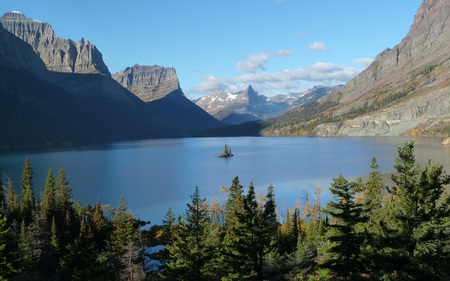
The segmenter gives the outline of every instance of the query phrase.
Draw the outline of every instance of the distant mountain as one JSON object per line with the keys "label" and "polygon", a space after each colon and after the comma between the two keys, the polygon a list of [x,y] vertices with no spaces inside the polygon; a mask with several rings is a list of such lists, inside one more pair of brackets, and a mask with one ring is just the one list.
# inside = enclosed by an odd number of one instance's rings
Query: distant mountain
{"label": "distant mountain", "polygon": [[267,97],[258,93],[249,85],[245,90],[235,93],[230,93],[223,91],[217,91],[200,99],[193,101],[199,106],[226,125],[231,125],[240,124],[249,121],[261,120],[281,115],[291,108],[313,102],[319,98],[339,88],[340,86],[327,87],[325,86],[317,86],[304,92],[296,94],[282,95],[277,95],[273,97]]}
{"label": "distant mountain", "polygon": [[128,67],[124,70],[114,74],[112,77],[119,83],[142,100],[147,103],[149,108],[154,112],[158,113],[158,116],[165,120],[177,125],[180,134],[185,135],[191,134],[194,131],[202,131],[209,128],[216,128],[223,125],[208,113],[186,98],[180,87],[178,78],[175,69],[158,66],[142,66],[137,64],[132,67]]}
{"label": "distant mountain", "polygon": [[269,98],[254,91],[253,87],[249,86],[244,90],[233,94],[222,91],[218,91],[195,101],[194,102],[199,106],[226,125],[238,124],[249,121],[259,120],[271,117],[276,116],[282,113],[288,108],[288,104],[283,102],[272,102]]}
{"label": "distant mountain", "polygon": [[386,49],[378,55],[370,66],[340,89],[318,100],[314,103],[292,110],[278,118],[266,123],[254,124],[261,129],[260,135],[317,135],[321,136],[338,135],[397,135],[401,134],[418,135],[450,135],[450,50],[447,45],[450,40],[450,2],[446,0],[424,0],[418,9],[412,25],[408,33],[399,44],[390,49]]}
{"label": "distant mountain", "polygon": [[[101,54],[93,44],[82,39],[78,43],[57,37],[49,24],[30,19],[18,12],[9,12],[0,18],[0,122],[2,126],[0,137],[0,148],[24,147],[40,147],[95,143],[135,139],[188,136],[209,127],[221,126],[216,120],[203,111],[191,114],[189,106],[180,104],[179,100],[185,98],[183,94],[178,93],[175,99],[167,93],[167,100],[160,99],[158,104],[146,103],[115,81],[103,61]],[[195,109],[199,108],[189,102]]]}
{"label": "distant mountain", "polygon": [[334,86],[315,86],[312,88],[302,92],[298,93],[292,93],[285,95],[281,94],[268,98],[272,101],[277,102],[284,102],[289,104],[289,109],[302,106],[313,102],[320,98],[337,90],[344,85],[336,85]]}

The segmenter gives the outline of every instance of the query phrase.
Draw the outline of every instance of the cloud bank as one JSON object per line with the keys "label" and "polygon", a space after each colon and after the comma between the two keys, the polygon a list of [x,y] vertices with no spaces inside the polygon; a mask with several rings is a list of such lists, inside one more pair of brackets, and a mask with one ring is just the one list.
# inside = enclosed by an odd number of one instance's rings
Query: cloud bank
{"label": "cloud bank", "polygon": [[[210,94],[211,92],[219,90],[231,92],[235,92],[241,90],[250,84],[260,93],[267,95],[297,91],[311,87],[318,84],[325,85],[329,85],[344,84],[354,77],[361,71],[351,67],[347,67],[331,63],[322,62],[318,62],[306,67],[281,71],[270,73],[266,72],[258,73],[251,73],[251,72],[233,77],[225,77],[209,76],[203,79],[202,83],[193,89],[194,92],[205,94]],[[255,57],[254,61],[258,61]],[[250,67],[250,70],[255,69]]]}

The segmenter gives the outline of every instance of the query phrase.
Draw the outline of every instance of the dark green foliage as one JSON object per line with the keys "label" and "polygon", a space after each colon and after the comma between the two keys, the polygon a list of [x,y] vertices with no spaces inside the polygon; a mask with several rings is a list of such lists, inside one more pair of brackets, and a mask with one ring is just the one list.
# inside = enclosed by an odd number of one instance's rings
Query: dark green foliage
{"label": "dark green foliage", "polygon": [[347,180],[340,174],[337,178],[333,179],[330,190],[333,196],[333,201],[328,203],[327,210],[331,217],[330,221],[327,225],[328,229],[327,237],[332,244],[329,251],[329,255],[322,264],[322,267],[330,269],[336,280],[361,280],[364,272],[360,254],[360,249],[364,242],[362,234],[357,231],[358,224],[365,222],[365,218],[362,211],[362,205],[355,201],[355,195],[361,190],[362,184],[361,180],[351,181]]}
{"label": "dark green foliage", "polygon": [[[191,203],[187,205],[187,209],[181,221],[179,221],[172,234],[174,239],[167,246],[170,256],[169,255],[170,262],[167,263],[167,273],[166,277],[171,280],[211,280],[208,276],[214,272],[208,272],[207,264],[213,256],[214,249],[211,244],[208,244],[208,236],[211,230],[206,200],[201,198],[199,189],[197,186],[194,193],[191,197]],[[168,221],[166,221],[169,225],[173,224],[173,216],[169,213]]]}
{"label": "dark green foliage", "polygon": [[8,187],[6,195],[7,216],[9,222],[15,221],[19,221],[20,211],[20,207],[17,195],[16,193],[11,179],[9,179],[8,182]]}
{"label": "dark green foliage", "polygon": [[9,180],[5,206],[6,216],[0,213],[0,280],[59,280],[143,280],[145,276],[143,270],[142,259],[136,257],[142,247],[141,235],[136,224],[123,199],[112,221],[107,220],[104,216],[102,207],[98,201],[94,209],[88,205],[84,208],[78,203],[73,203],[71,190],[64,171],[60,171],[56,184],[50,168],[42,198],[36,203],[34,202],[31,164],[27,158],[24,166],[21,185],[22,191],[22,201],[18,200],[11,180]]}
{"label": "dark green foliage", "polygon": [[10,229],[8,226],[6,216],[2,214],[0,214],[0,280],[9,280],[7,279],[13,272],[13,266],[11,261],[11,257],[7,251],[7,240],[9,235]]}
{"label": "dark green foliage", "polygon": [[385,263],[384,267],[387,275],[395,276],[396,280],[438,280],[449,275],[448,267],[443,266],[443,262],[449,260],[450,252],[448,235],[450,230],[449,221],[450,212],[449,205],[449,195],[446,189],[450,181],[450,177],[443,172],[443,167],[429,162],[423,169],[415,163],[414,142],[408,142],[398,150],[398,157],[394,163],[398,174],[391,176],[396,186],[390,190],[392,198],[392,216],[396,223],[384,226],[389,238],[390,243],[386,245],[384,250],[390,249],[392,257],[395,263]]}
{"label": "dark green foliage", "polygon": [[56,192],[55,181],[53,173],[51,168],[50,168],[47,176],[46,183],[43,196],[41,209],[42,215],[45,218],[49,220],[54,216],[54,212],[56,211],[56,207],[55,196]]}
{"label": "dark green foliage", "polygon": [[21,183],[21,202],[20,206],[21,218],[25,221],[26,225],[30,223],[32,219],[32,215],[35,201],[34,196],[33,185],[32,180],[33,176],[33,172],[32,167],[30,163],[29,158],[26,158],[22,174]]}

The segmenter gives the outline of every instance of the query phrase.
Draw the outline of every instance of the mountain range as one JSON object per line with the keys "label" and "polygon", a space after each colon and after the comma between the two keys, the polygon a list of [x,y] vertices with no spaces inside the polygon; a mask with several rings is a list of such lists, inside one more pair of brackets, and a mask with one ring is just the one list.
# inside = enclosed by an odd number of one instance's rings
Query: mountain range
{"label": "mountain range", "polygon": [[65,145],[98,143],[136,139],[218,135],[293,136],[422,135],[442,136],[450,134],[450,51],[447,47],[450,40],[450,4],[445,0],[424,0],[418,9],[408,34],[392,49],[387,48],[375,57],[370,66],[346,84],[333,87],[316,87],[306,92],[269,98],[258,93],[250,86],[238,93],[216,92],[194,102],[187,99],[180,86],[175,69],[158,66],[142,66],[137,64],[114,74],[110,73],[99,51],[94,44],[82,38],[76,42],[58,37],[49,24],[31,19],[18,12],[5,13],[0,19],[0,121],[2,132],[0,136],[0,149],[26,147],[51,147]]}
{"label": "mountain range", "polygon": [[194,101],[197,105],[220,121],[225,125],[235,125],[250,121],[261,120],[282,115],[290,109],[311,103],[319,98],[340,88],[343,85],[333,86],[316,86],[303,92],[297,93],[293,93],[286,95],[277,95],[272,97],[268,97],[257,92],[249,85],[247,88],[236,93],[231,93],[224,91],[216,91],[204,97]]}
{"label": "mountain range", "polygon": [[[161,74],[169,71],[163,68],[155,68],[150,74],[142,70],[146,67],[134,71],[144,79],[132,82],[133,87],[124,87],[113,78],[104,62],[101,54],[93,44],[82,39],[77,42],[57,37],[49,24],[31,19],[18,12],[9,12],[0,17],[0,94],[0,121],[2,125],[2,134],[0,134],[0,144],[2,148],[59,146],[64,145],[97,143],[135,139],[189,136],[204,129],[218,127],[222,124],[186,98],[179,87],[178,80]],[[150,89],[149,96],[155,96],[151,101],[132,92],[140,88],[139,83],[146,83],[155,79],[160,76],[160,85],[175,84],[173,87]]]}

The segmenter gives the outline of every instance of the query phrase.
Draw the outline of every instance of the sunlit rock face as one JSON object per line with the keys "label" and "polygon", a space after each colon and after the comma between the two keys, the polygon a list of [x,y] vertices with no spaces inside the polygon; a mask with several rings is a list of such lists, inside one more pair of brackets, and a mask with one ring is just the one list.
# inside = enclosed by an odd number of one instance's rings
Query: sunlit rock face
{"label": "sunlit rock face", "polygon": [[76,42],[58,37],[50,25],[33,19],[27,18],[24,14],[14,11],[6,13],[0,18],[0,22],[6,30],[15,35],[32,46],[33,50],[37,53],[45,64],[48,70],[56,72],[69,73],[94,74],[109,74],[109,70],[103,60],[102,55],[94,45],[88,41],[85,41],[83,38]]}
{"label": "sunlit rock face", "polygon": [[[148,102],[162,98],[171,93],[177,90],[180,90],[179,81],[175,69],[154,65],[156,66],[146,66],[136,64],[112,75],[117,82],[140,98],[142,101]],[[181,93],[183,92],[179,91],[177,92]]]}

